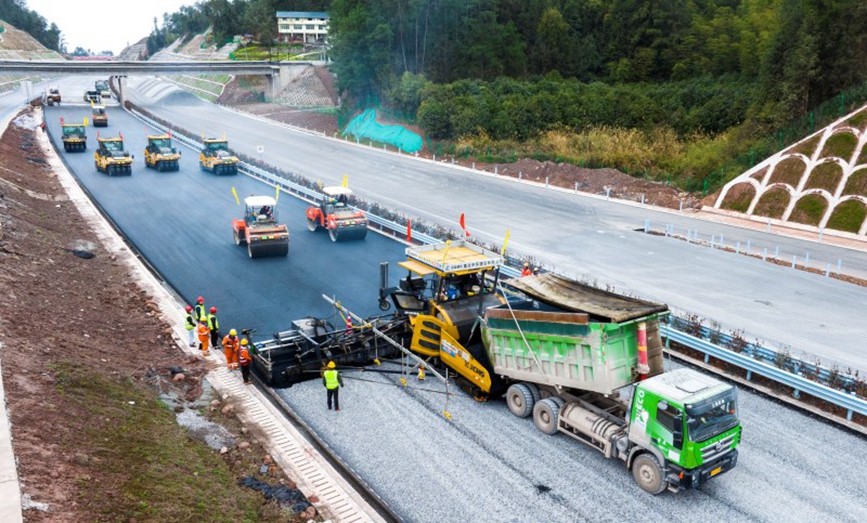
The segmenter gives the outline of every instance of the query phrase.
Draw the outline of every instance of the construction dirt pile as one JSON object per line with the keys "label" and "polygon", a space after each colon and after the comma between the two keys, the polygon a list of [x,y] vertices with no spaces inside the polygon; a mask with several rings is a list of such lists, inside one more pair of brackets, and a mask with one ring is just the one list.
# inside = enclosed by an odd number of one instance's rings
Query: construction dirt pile
{"label": "construction dirt pile", "polygon": [[[251,474],[266,482],[291,484],[272,463],[258,440],[241,427],[231,410],[202,396],[202,377],[211,363],[191,359],[176,346],[171,327],[162,320],[156,304],[135,282],[126,265],[105,249],[64,191],[51,167],[38,130],[39,110],[28,109],[14,120],[0,139],[0,325],[0,359],[27,521],[120,521],[241,520],[251,516],[260,521],[286,521],[286,513],[274,502],[266,502],[261,494],[237,483]],[[212,407],[200,409],[227,429],[236,443],[223,452],[194,441],[174,417],[187,408],[183,402],[199,400]],[[158,400],[167,396],[179,398],[177,405]]]}

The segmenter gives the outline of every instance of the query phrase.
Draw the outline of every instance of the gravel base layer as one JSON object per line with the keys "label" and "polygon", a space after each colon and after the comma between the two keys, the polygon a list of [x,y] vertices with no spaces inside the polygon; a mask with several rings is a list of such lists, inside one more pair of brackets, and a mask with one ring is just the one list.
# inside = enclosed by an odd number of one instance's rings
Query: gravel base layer
{"label": "gravel base layer", "polygon": [[863,481],[863,456],[867,449],[866,440],[742,389],[739,395],[744,432],[737,467],[697,490],[651,496],[640,490],[621,461],[607,459],[563,434],[548,436],[537,430],[530,419],[514,418],[502,400],[479,404],[457,389],[448,402],[453,421],[443,419],[446,395],[417,389],[444,391],[444,385],[431,377],[421,385],[412,377],[409,390],[403,390],[397,375],[345,371],[340,413],[327,410],[325,389],[317,379],[278,392],[405,520],[421,522],[468,521],[847,521],[867,521],[867,482]]}

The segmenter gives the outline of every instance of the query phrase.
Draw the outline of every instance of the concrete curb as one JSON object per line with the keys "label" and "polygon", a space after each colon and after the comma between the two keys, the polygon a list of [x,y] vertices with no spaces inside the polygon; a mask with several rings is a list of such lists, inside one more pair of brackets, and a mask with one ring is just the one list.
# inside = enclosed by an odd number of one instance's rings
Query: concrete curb
{"label": "concrete curb", "polygon": [[[212,356],[206,359],[209,369],[206,378],[223,400],[235,404],[244,422],[261,434],[260,438],[267,449],[288,476],[306,496],[317,496],[320,501],[314,504],[321,513],[330,515],[334,521],[352,523],[364,521],[379,522],[383,520],[376,512],[325,460],[258,391],[243,385],[239,374],[228,371],[221,353],[212,350]],[[139,285],[145,289],[159,307],[164,319],[174,326],[174,339],[185,354],[201,357],[197,352],[186,345],[187,336],[183,327],[184,311],[170,288],[164,285],[149,271],[116,231],[107,222],[54,151],[47,134],[37,133],[37,139],[47,155],[51,167],[70,199],[93,230],[108,253],[126,265]]]}
{"label": "concrete curb", "polygon": [[23,522],[21,499],[21,492],[17,473],[16,460],[12,449],[11,426],[9,422],[4,389],[2,381],[2,368],[0,368],[0,405],[3,409],[0,413],[0,520],[7,523],[16,523]]}

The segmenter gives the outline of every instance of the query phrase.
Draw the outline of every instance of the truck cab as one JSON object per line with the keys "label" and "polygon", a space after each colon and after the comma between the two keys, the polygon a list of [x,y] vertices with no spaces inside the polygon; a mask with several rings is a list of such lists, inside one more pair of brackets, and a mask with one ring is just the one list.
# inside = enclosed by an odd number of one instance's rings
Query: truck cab
{"label": "truck cab", "polygon": [[45,98],[45,102],[50,106],[55,104],[60,105],[62,98],[60,92],[58,88],[50,88]]}
{"label": "truck cab", "polygon": [[99,94],[101,98],[110,98],[111,94],[109,87],[108,82],[104,80],[96,80],[95,83],[95,89]]}
{"label": "truck cab", "polygon": [[[737,446],[740,440],[741,428],[738,417],[737,388],[713,378],[683,367],[637,383],[632,398],[629,420],[629,439],[636,444],[627,465],[632,466],[636,481],[646,490],[693,488],[699,487],[712,478],[733,468],[737,462]],[[646,452],[656,459],[657,463],[643,463],[635,467],[635,456]],[[659,471],[651,470],[658,465]]]}

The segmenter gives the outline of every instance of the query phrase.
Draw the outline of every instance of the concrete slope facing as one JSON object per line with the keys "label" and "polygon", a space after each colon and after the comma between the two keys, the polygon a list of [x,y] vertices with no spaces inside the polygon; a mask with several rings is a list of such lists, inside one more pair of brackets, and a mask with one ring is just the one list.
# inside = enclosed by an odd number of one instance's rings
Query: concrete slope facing
{"label": "concrete slope facing", "polygon": [[[867,302],[867,290],[861,287],[673,239],[636,233],[646,222],[671,224],[682,231],[708,228],[707,222],[669,211],[608,202],[603,199],[522,184],[461,169],[303,133],[186,98],[170,94],[171,106],[166,106],[157,81],[141,78],[130,78],[131,99],[161,117],[196,133],[200,129],[220,129],[235,137],[233,147],[241,153],[327,183],[340,183],[345,173],[353,190],[363,197],[409,215],[455,227],[459,214],[465,211],[470,232],[484,241],[501,243],[507,229],[511,230],[510,249],[532,256],[567,275],[582,277],[644,298],[669,304],[675,311],[686,311],[720,323],[724,329],[744,331],[747,337],[762,339],[771,346],[790,347],[795,354],[806,354],[853,369],[867,370],[867,349],[851,342],[867,337],[867,323],[856,304]],[[867,254],[796,239],[714,223],[714,232],[755,250],[779,248],[780,258],[803,257],[804,253],[867,270]]]}

